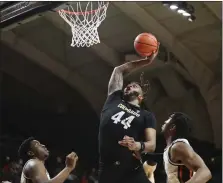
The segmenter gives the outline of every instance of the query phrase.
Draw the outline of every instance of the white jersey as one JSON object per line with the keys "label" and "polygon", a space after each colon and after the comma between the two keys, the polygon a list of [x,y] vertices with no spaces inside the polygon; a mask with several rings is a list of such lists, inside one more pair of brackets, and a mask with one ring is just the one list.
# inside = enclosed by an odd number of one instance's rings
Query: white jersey
{"label": "white jersey", "polygon": [[[33,161],[33,159],[31,159],[27,161],[23,168],[21,176],[20,183],[31,183],[32,182],[31,179],[27,177],[24,173],[24,169],[28,163],[29,161]],[[46,174],[48,178],[49,181],[50,179],[50,177],[48,172],[47,171],[46,169]]]}
{"label": "white jersey", "polygon": [[[187,169],[186,169],[184,165],[179,163],[173,163],[170,159],[170,153],[169,151],[172,146],[176,143],[179,142],[183,142],[189,145],[190,145],[188,141],[189,140],[183,139],[178,139],[174,141],[173,141],[170,146],[168,146],[165,150],[163,154],[164,166],[167,177],[167,183],[182,183],[186,180],[183,181],[183,179],[187,178],[185,179],[189,180],[191,176],[192,178],[193,172]],[[186,176],[184,172],[184,176],[183,177],[183,172],[187,171],[187,175]]]}

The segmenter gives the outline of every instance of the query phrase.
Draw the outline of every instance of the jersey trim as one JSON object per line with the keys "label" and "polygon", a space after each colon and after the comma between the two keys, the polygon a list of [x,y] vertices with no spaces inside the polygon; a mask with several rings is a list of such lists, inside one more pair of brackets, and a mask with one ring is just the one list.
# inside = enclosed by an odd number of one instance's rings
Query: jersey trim
{"label": "jersey trim", "polygon": [[178,176],[177,177],[180,183],[184,182],[183,181],[183,175],[182,166],[178,166]]}
{"label": "jersey trim", "polygon": [[167,148],[168,152],[167,155],[169,163],[173,165],[174,166],[181,166],[184,164],[180,163],[176,163],[172,162],[170,156],[171,158],[170,153],[170,151],[173,145],[179,142],[187,143],[183,140],[179,140],[181,139],[174,141],[168,149]]}

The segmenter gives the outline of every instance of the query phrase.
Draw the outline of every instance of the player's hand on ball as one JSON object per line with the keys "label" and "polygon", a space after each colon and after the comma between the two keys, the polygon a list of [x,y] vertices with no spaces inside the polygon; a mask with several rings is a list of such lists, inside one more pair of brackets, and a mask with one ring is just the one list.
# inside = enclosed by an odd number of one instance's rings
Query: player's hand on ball
{"label": "player's hand on ball", "polygon": [[71,171],[75,168],[77,160],[78,160],[78,157],[76,153],[74,152],[70,153],[70,154],[66,156],[66,162],[65,160],[66,166],[66,167],[70,169]]}
{"label": "player's hand on ball", "polygon": [[124,136],[123,140],[119,141],[118,143],[123,146],[126,147],[128,147],[129,150],[134,151],[139,151],[141,147],[140,143],[135,141],[134,138],[128,136]]}
{"label": "player's hand on ball", "polygon": [[159,50],[159,47],[160,43],[158,43],[157,50],[154,52],[148,57],[146,58],[151,62],[155,59],[158,54]]}

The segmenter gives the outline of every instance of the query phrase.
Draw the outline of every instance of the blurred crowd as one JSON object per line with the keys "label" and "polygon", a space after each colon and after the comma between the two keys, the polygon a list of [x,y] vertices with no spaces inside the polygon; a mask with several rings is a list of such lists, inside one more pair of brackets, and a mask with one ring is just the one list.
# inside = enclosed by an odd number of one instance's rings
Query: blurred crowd
{"label": "blurred crowd", "polygon": [[[2,183],[20,183],[20,178],[22,171],[22,170],[24,163],[21,159],[17,160],[11,160],[10,157],[7,156],[3,162],[3,164],[1,167],[0,179]],[[94,168],[93,168],[89,171],[85,171],[82,175],[78,175],[75,171],[76,170],[73,171],[65,182],[66,183],[98,183],[98,177],[97,173],[98,171]],[[56,161],[56,165],[53,171],[50,172],[51,177],[52,177],[59,173],[64,167],[64,163],[63,163],[61,158],[57,156]]]}
{"label": "blurred crowd", "polygon": [[[9,183],[9,182],[14,183],[20,183],[21,172],[25,162],[17,158],[17,149],[21,141],[20,139],[19,141],[13,144],[12,141],[2,142],[6,146],[1,146],[0,169],[0,182]],[[195,149],[201,156],[211,171],[212,173],[212,179],[208,183],[222,183],[222,149],[216,150],[211,146],[206,143],[199,141],[191,140],[192,144]],[[78,163],[77,168],[73,171],[65,182],[66,183],[98,183],[98,172],[97,157],[93,158],[96,159],[94,162],[86,160],[86,155],[85,157],[79,159]],[[67,154],[56,150],[51,150],[51,154],[49,158],[46,162],[46,166],[48,171],[49,171],[50,177],[54,177],[56,175],[64,168],[65,164],[65,155]],[[157,159],[157,168],[155,172],[155,183],[166,183],[166,175],[163,166],[162,158],[158,161]],[[162,141],[161,142],[158,137],[157,152],[161,152],[164,145]],[[82,161],[85,159],[86,161]],[[11,146],[8,145],[11,144]]]}
{"label": "blurred crowd", "polygon": [[14,182],[12,183],[16,182],[14,183],[20,182],[20,177],[22,170],[23,165],[23,161],[20,159],[16,161],[12,161],[10,158],[10,157],[7,156],[3,162],[3,166],[1,168],[0,177],[1,181]]}
{"label": "blurred crowd", "polygon": [[[2,183],[20,183],[20,178],[22,170],[24,163],[21,159],[15,160],[11,160],[10,157],[6,156],[1,166],[0,179]],[[65,182],[66,183],[98,183],[98,172],[96,168],[92,168],[92,169],[78,173],[74,170]],[[212,180],[209,181],[209,183],[221,183],[222,177],[222,159],[220,155],[219,157],[213,158],[211,160],[208,164],[213,176]],[[55,159],[53,160],[57,163],[51,169],[50,173],[51,177],[53,177],[59,173],[64,167],[64,162],[63,162],[61,157],[57,157],[55,161]],[[160,167],[162,163],[159,163],[156,171],[155,172],[155,178],[157,183],[165,183],[165,173],[162,167]]]}

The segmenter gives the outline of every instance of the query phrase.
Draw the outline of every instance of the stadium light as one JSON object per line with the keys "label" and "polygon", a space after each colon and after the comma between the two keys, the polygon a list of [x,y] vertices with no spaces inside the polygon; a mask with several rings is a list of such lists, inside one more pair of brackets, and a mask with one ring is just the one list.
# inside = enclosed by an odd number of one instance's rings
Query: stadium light
{"label": "stadium light", "polygon": [[185,10],[181,9],[180,8],[177,12],[180,14],[182,14],[186,12]]}
{"label": "stadium light", "polygon": [[196,19],[197,18],[193,15],[192,14],[189,18],[188,16],[188,20],[191,22],[195,21]]}
{"label": "stadium light", "polygon": [[185,17],[187,17],[188,21],[194,22],[193,21],[197,18],[194,15],[195,10],[193,6],[184,1],[183,2],[169,1],[162,1],[163,5],[180,14],[184,16]]}
{"label": "stadium light", "polygon": [[170,4],[170,9],[174,10],[178,9],[178,6],[175,4],[171,5]]}
{"label": "stadium light", "polygon": [[191,14],[185,11],[183,14],[183,16],[187,16],[185,17],[191,16]]}

